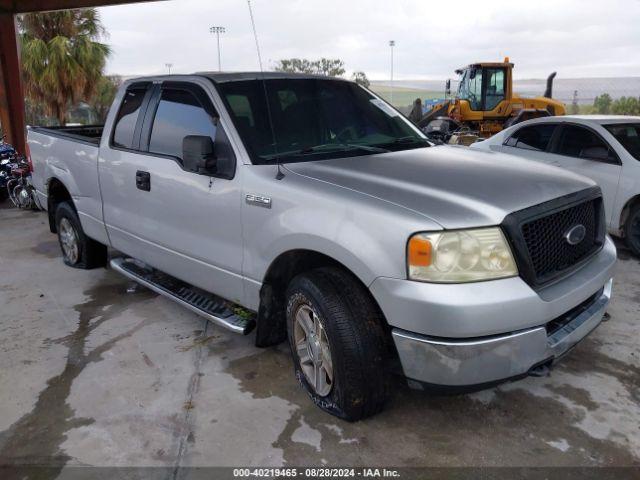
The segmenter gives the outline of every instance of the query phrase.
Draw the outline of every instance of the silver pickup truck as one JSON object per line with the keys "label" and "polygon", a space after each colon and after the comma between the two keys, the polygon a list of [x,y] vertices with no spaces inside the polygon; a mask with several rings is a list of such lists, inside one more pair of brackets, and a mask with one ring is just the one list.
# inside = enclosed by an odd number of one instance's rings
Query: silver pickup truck
{"label": "silver pickup truck", "polygon": [[108,246],[122,253],[111,258],[111,268],[226,328],[245,335],[255,327],[255,343],[264,347],[289,339],[297,378],[318,406],[343,419],[356,420],[381,411],[388,396],[393,372],[403,373],[413,388],[462,390],[472,389],[547,371],[550,365],[600,324],[610,298],[616,250],[605,230],[601,192],[591,181],[566,171],[501,154],[445,146],[433,147],[413,124],[373,93],[349,81],[315,76],[268,73],[222,73],[153,77],[128,81],[120,88],[104,127],[31,128],[28,135],[38,199],[48,211],[50,230],[58,235],[65,263],[78,269],[105,266]]}

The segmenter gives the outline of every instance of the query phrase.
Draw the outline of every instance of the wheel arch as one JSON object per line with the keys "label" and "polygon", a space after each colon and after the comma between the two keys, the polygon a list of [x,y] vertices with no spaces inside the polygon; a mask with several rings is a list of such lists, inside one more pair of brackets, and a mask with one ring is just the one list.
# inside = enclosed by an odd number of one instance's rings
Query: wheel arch
{"label": "wheel arch", "polygon": [[382,312],[377,302],[369,290],[365,282],[350,268],[330,255],[315,250],[303,249],[292,249],[279,254],[270,264],[264,277],[260,291],[260,304],[258,309],[256,343],[257,346],[271,346],[286,340],[285,294],[287,287],[292,279],[299,274],[321,267],[334,267],[352,276],[363,288],[367,292],[375,306]]}
{"label": "wheel arch", "polygon": [[619,219],[618,230],[624,234],[624,227],[630,212],[636,207],[640,206],[640,193],[627,200],[620,213]]}
{"label": "wheel arch", "polygon": [[51,233],[57,233],[57,228],[55,222],[55,212],[57,205],[68,200],[75,211],[75,206],[69,190],[61,180],[56,177],[51,177],[46,181],[47,193],[47,209],[49,224],[49,226]]}

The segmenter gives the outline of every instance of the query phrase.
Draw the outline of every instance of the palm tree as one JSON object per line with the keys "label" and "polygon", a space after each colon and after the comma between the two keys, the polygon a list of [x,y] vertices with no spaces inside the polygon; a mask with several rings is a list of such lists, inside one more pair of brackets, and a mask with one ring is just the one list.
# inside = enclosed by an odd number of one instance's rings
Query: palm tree
{"label": "palm tree", "polygon": [[106,35],[96,9],[76,9],[42,13],[30,13],[19,17],[23,77],[26,95],[36,102],[41,102],[48,114],[57,118],[61,125],[65,124],[68,106],[83,100],[88,100],[94,93],[99,80],[102,76],[106,60],[110,53],[110,48],[98,40]]}

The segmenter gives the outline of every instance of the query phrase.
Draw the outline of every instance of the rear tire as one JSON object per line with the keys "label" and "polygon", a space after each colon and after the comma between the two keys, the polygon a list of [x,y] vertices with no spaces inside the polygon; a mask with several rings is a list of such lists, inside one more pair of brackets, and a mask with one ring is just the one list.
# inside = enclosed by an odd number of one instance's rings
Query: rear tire
{"label": "rear tire", "polygon": [[[333,415],[349,421],[356,421],[381,412],[388,397],[390,376],[387,370],[387,345],[382,316],[366,289],[353,277],[344,271],[334,268],[320,268],[297,276],[291,282],[287,291],[287,304],[286,309],[288,336],[293,358],[296,377],[316,405]],[[308,328],[301,327],[306,318]],[[306,330],[310,330],[312,334],[306,335]],[[318,372],[317,377],[311,372]],[[322,366],[317,367],[318,360]]]}
{"label": "rear tire", "polygon": [[105,266],[107,262],[107,247],[100,243],[86,236],[83,230],[76,212],[72,205],[68,202],[63,202],[58,204],[55,212],[55,220],[64,263],[74,268],[85,269],[91,269]]}
{"label": "rear tire", "polygon": [[635,206],[630,212],[624,226],[625,243],[636,256],[640,256],[640,206]]}

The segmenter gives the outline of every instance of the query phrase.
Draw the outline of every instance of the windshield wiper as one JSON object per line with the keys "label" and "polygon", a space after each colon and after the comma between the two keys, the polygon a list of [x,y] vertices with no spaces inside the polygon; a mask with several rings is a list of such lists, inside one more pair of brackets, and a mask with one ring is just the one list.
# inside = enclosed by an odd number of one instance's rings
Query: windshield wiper
{"label": "windshield wiper", "polygon": [[287,158],[310,155],[320,153],[346,152],[353,151],[360,151],[368,153],[386,153],[391,150],[378,146],[373,146],[357,144],[344,144],[328,143],[309,147],[293,151],[286,152],[279,154],[275,154],[268,157],[263,157],[263,160],[267,163],[274,163],[280,160]]}
{"label": "windshield wiper", "polygon": [[313,146],[303,149],[299,152],[303,154],[333,151],[343,151],[358,150],[371,153],[385,153],[390,151],[382,147],[359,144],[343,143],[340,144],[330,143]]}
{"label": "windshield wiper", "polygon": [[[389,144],[412,144],[416,143],[425,144],[430,144],[430,142],[425,138],[418,137],[412,136],[404,136],[406,137],[401,137],[397,138],[391,142],[389,142]],[[386,145],[387,143],[383,143]]]}

